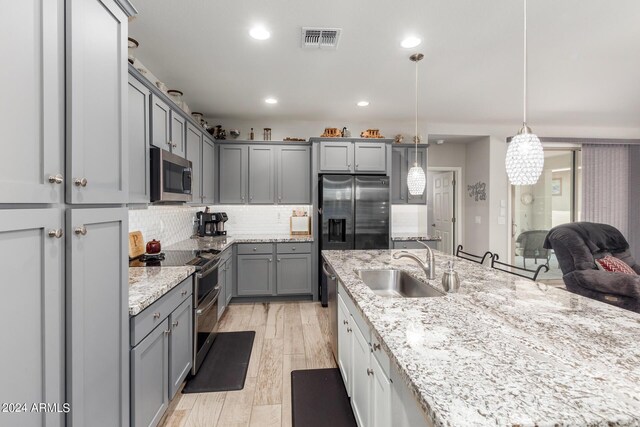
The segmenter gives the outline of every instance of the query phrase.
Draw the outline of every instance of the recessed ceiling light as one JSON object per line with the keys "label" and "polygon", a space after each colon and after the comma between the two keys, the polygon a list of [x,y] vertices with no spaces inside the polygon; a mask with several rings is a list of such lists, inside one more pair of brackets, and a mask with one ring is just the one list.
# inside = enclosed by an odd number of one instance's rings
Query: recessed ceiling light
{"label": "recessed ceiling light", "polygon": [[403,40],[402,39],[401,46],[404,48],[413,48],[421,44],[421,39],[416,37],[408,37]]}
{"label": "recessed ceiling light", "polygon": [[369,105],[369,102],[367,101],[359,101],[357,104],[357,106],[361,107],[365,107]]}
{"label": "recessed ceiling light", "polygon": [[278,100],[274,98],[266,98],[265,101],[265,103],[270,104],[277,104],[278,102]]}
{"label": "recessed ceiling light", "polygon": [[252,28],[249,33],[252,38],[259,40],[265,40],[270,38],[270,32],[263,27],[259,26]]}

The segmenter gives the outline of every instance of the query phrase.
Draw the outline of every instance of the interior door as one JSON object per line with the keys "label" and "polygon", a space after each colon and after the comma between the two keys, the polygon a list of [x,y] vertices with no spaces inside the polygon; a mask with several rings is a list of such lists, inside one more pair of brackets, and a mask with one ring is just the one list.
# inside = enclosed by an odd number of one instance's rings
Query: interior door
{"label": "interior door", "polygon": [[433,174],[433,210],[434,216],[432,226],[432,234],[436,237],[440,237],[442,240],[440,248],[444,253],[453,254],[454,218],[454,171],[448,171]]}

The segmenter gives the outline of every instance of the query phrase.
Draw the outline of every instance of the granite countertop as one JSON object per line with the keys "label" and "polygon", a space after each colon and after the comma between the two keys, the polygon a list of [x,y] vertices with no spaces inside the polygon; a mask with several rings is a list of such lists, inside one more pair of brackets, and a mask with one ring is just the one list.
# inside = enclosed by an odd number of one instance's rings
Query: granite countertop
{"label": "granite countertop", "polygon": [[406,241],[411,240],[432,241],[441,241],[443,238],[434,236],[426,235],[418,235],[414,234],[393,234],[391,238],[392,241]]}
{"label": "granite countertop", "polygon": [[224,237],[200,237],[184,240],[168,246],[165,250],[196,250],[213,249],[223,251],[235,243],[275,243],[298,242],[313,242],[313,236],[292,236],[288,234],[264,234],[266,235],[253,234],[249,235],[235,234]]}
{"label": "granite countertop", "polygon": [[[414,261],[407,259],[393,260],[393,250],[375,251],[323,251],[323,255],[330,264],[365,319],[381,339],[383,347],[413,393],[427,416],[435,426],[610,426],[639,426],[640,420],[640,315],[567,292],[434,251],[436,258],[436,279],[430,283],[441,289],[442,263],[454,259],[461,281],[460,292],[438,298],[384,298],[373,293],[354,273],[360,269],[401,268],[427,283],[426,276]],[[423,258],[426,250],[411,250]]]}
{"label": "granite countertop", "polygon": [[180,266],[176,267],[133,267],[129,268],[129,315],[133,316],[137,315],[156,301],[195,272],[195,267],[191,266]]}

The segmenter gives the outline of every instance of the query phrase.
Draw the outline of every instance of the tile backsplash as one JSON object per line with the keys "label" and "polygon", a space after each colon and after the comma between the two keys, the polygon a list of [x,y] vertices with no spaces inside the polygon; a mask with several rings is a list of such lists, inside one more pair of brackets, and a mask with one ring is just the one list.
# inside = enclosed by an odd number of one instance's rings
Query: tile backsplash
{"label": "tile backsplash", "polygon": [[[158,239],[166,246],[190,238],[195,232],[194,223],[196,212],[205,209],[201,207],[176,206],[150,206],[145,209],[129,209],[129,231],[140,230],[145,240]],[[226,212],[230,219],[224,224],[229,235],[254,234],[289,234],[289,219],[293,210],[301,208],[311,213],[311,205],[214,205],[209,207],[212,212]]]}
{"label": "tile backsplash", "polygon": [[402,234],[403,235],[427,235],[429,230],[428,224],[427,205],[392,205],[391,213],[392,235]]}

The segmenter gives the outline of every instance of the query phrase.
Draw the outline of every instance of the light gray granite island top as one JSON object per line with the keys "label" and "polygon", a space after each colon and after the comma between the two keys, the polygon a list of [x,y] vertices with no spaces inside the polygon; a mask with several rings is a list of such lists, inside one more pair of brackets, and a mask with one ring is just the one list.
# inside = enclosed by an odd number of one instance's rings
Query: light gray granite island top
{"label": "light gray granite island top", "polygon": [[138,314],[148,307],[195,272],[195,267],[191,266],[179,266],[175,267],[129,267],[129,315],[134,316]]}
{"label": "light gray granite island top", "polygon": [[[358,277],[354,271],[366,269],[400,268],[427,282],[424,272],[412,261],[407,259],[393,260],[394,250],[322,252],[365,319],[381,339],[383,347],[413,393],[428,418],[437,426],[640,426],[640,315],[495,270],[436,251],[436,279],[430,283],[439,288],[445,261],[455,260],[461,283],[460,292],[437,298],[388,298],[377,296]],[[427,251],[411,250],[423,258]]]}

